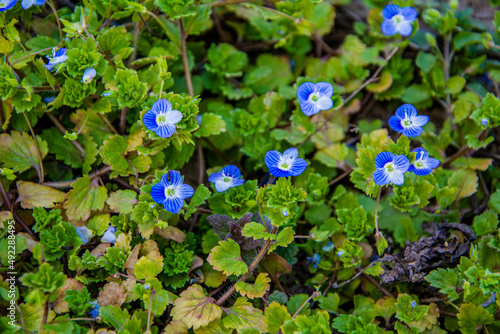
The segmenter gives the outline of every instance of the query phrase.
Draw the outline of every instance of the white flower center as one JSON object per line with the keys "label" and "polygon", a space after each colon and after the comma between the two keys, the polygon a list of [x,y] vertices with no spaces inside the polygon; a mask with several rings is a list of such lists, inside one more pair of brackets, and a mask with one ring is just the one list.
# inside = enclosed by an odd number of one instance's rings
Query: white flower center
{"label": "white flower center", "polygon": [[410,127],[412,126],[412,122],[411,118],[408,117],[407,112],[405,109],[405,117],[402,121],[401,123],[403,127],[408,128],[406,127]]}
{"label": "white flower center", "polygon": [[290,170],[294,161],[294,159],[288,158],[283,156],[280,158],[280,162],[278,164],[279,169],[286,171]]}
{"label": "white flower center", "polygon": [[385,164],[383,168],[386,173],[391,173],[395,171],[396,169],[396,168],[393,162],[389,162]]}
{"label": "white flower center", "polygon": [[312,102],[317,102],[320,98],[320,94],[317,92],[313,93],[312,92],[309,96],[309,100]]}
{"label": "white flower center", "polygon": [[165,124],[168,123],[167,120],[167,118],[165,114],[158,114],[156,118],[156,123],[160,126]]}
{"label": "white flower center", "polygon": [[401,23],[406,20],[404,18],[401,14],[396,14],[398,15],[393,16],[392,20],[396,25]]}
{"label": "white flower center", "polygon": [[169,186],[165,188],[165,197],[167,198],[171,198],[175,197],[176,192],[174,186]]}
{"label": "white flower center", "polygon": [[423,161],[422,160],[418,160],[415,164],[416,167],[419,168],[423,168],[425,165]]}

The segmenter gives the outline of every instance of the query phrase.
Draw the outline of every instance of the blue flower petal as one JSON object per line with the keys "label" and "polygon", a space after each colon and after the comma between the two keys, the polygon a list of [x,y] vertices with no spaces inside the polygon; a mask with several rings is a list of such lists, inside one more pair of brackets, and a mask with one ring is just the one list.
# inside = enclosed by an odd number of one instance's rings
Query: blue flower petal
{"label": "blue flower petal", "polygon": [[156,114],[151,110],[149,110],[143,117],[143,122],[146,127],[147,128],[152,131],[156,131],[158,128],[158,126],[156,122]]}
{"label": "blue flower petal", "polygon": [[416,10],[414,8],[410,7],[404,7],[401,12],[401,14],[404,18],[407,21],[412,22],[416,19],[418,14]]}
{"label": "blue flower petal", "polygon": [[391,162],[394,160],[395,156],[393,153],[387,152],[382,152],[378,154],[375,159],[375,167],[378,168],[383,168],[386,163]]}
{"label": "blue flower petal", "polygon": [[45,1],[46,0],[34,0],[34,5],[39,6],[40,6],[44,5]]}
{"label": "blue flower petal", "polygon": [[166,210],[174,214],[177,214],[181,209],[184,203],[181,199],[176,197],[172,197],[165,200],[165,202],[163,203],[165,210]]}
{"label": "blue flower petal", "polygon": [[387,5],[383,10],[382,15],[385,20],[390,20],[394,16],[401,13],[402,10],[400,6],[394,5]]}
{"label": "blue flower petal", "polygon": [[388,122],[391,128],[395,131],[401,133],[404,129],[402,125],[401,124],[401,119],[399,116],[395,115],[391,117]]}
{"label": "blue flower petal", "polygon": [[66,53],[67,49],[63,47],[63,48],[60,49],[54,53],[53,57],[60,57],[66,55]]}
{"label": "blue flower petal", "polygon": [[433,169],[437,168],[440,164],[440,161],[438,159],[432,158],[428,158],[426,161],[427,166]]}
{"label": "blue flower petal", "polygon": [[241,177],[241,173],[237,166],[231,165],[227,165],[229,166],[224,167],[221,172],[223,172],[226,176],[230,176],[236,179],[240,178]]}
{"label": "blue flower petal", "polygon": [[217,192],[223,192],[227,190],[231,187],[232,187],[232,183],[230,182],[224,182],[223,180],[219,180],[214,184]]}
{"label": "blue flower petal", "polygon": [[233,183],[232,187],[236,187],[244,184],[245,180],[243,179],[236,179],[238,180],[234,180]]}
{"label": "blue flower petal", "polygon": [[178,198],[183,199],[189,198],[193,196],[194,192],[194,190],[190,185],[184,184],[182,184],[176,187],[176,194]]}
{"label": "blue flower petal", "polygon": [[176,129],[176,127],[175,125],[166,123],[167,124],[159,125],[158,127],[155,132],[156,132],[157,135],[162,138],[168,138],[172,136]]}
{"label": "blue flower petal", "polygon": [[174,170],[172,170],[162,176],[161,182],[165,185],[167,186],[170,185],[178,186],[178,185],[182,184],[183,180],[182,177],[178,171]]}
{"label": "blue flower petal", "polygon": [[2,0],[1,2],[4,6],[5,7],[0,8],[0,12],[3,11],[5,11],[11,9],[17,2],[17,0]]}
{"label": "blue flower petal", "polygon": [[179,123],[182,119],[183,118],[183,114],[180,111],[176,110],[169,110],[165,115],[166,122],[171,124],[175,124]]}
{"label": "blue flower petal", "polygon": [[[414,167],[412,171],[414,173],[417,175],[422,176],[428,175],[432,172],[432,168],[427,167],[421,168],[416,168]],[[413,168],[413,165],[412,166]]]}
{"label": "blue flower petal", "polygon": [[151,109],[157,113],[165,113],[172,110],[172,108],[171,104],[168,100],[164,99],[160,99],[154,103]]}
{"label": "blue flower petal", "polygon": [[403,173],[407,171],[410,165],[410,161],[409,160],[406,156],[402,155],[396,155],[394,159],[394,163],[398,171]]}
{"label": "blue flower petal", "polygon": [[429,156],[427,151],[423,148],[419,147],[420,148],[416,148],[411,152],[416,153],[416,160],[426,160]]}
{"label": "blue flower petal", "polygon": [[218,180],[223,178],[222,174],[222,170],[221,172],[213,173],[209,176],[208,181],[212,183],[214,183],[218,181]]}
{"label": "blue flower petal", "polygon": [[116,242],[116,238],[115,231],[116,233],[116,228],[112,227],[109,227],[103,235],[101,239],[101,242],[104,243],[109,243],[113,244]]}
{"label": "blue flower petal", "polygon": [[409,104],[403,104],[403,105],[399,107],[396,111],[396,115],[400,117],[401,119],[405,119],[407,117],[412,118],[416,116],[417,116],[417,111],[415,107],[413,105]]}
{"label": "blue flower petal", "polygon": [[154,201],[160,204],[162,204],[164,203],[166,199],[165,194],[165,188],[164,184],[160,183],[153,185],[151,189],[151,195]]}
{"label": "blue flower petal", "polygon": [[374,183],[380,186],[388,184],[390,182],[388,176],[383,169],[378,169],[374,172],[373,177]]}
{"label": "blue flower petal", "polygon": [[419,126],[421,127],[425,125],[429,122],[430,117],[425,115],[419,115],[412,118],[412,124],[415,126]]}
{"label": "blue flower petal", "polygon": [[410,36],[413,28],[411,22],[409,22],[405,21],[400,23],[397,28],[399,33],[403,36],[406,37]]}
{"label": "blue flower petal", "polygon": [[267,166],[269,167],[270,174],[276,177],[287,177],[292,176],[292,175],[291,171],[285,171],[275,166],[270,166],[272,167]]}
{"label": "blue flower petal", "polygon": [[315,85],[317,90],[321,95],[321,96],[325,96],[329,98],[331,98],[333,94],[333,87],[330,83],[326,82],[320,82]]}
{"label": "blue flower petal", "polygon": [[411,126],[413,127],[405,128],[402,132],[402,134],[408,137],[416,137],[420,135],[423,131],[421,127],[415,127]]}
{"label": "blue flower petal", "polygon": [[315,91],[316,89],[316,85],[310,82],[307,82],[300,85],[297,90],[297,97],[301,103],[304,102],[308,101],[309,95]]}
{"label": "blue flower petal", "polygon": [[265,162],[266,166],[270,169],[272,167],[277,167],[278,164],[282,155],[280,152],[273,150],[272,151],[268,151],[265,156]]}
{"label": "blue flower petal", "polygon": [[398,30],[397,32],[396,26],[394,22],[390,20],[386,20],[382,22],[381,26],[381,30],[383,34],[387,36],[391,36],[397,34]]}
{"label": "blue flower petal", "polygon": [[298,149],[296,148],[289,148],[283,152],[283,157],[287,158],[288,159],[297,159],[299,154]]}
{"label": "blue flower petal", "polygon": [[292,164],[290,171],[292,176],[297,176],[303,173],[307,166],[307,162],[303,159],[299,158],[297,158]]}
{"label": "blue flower petal", "polygon": [[33,4],[33,0],[22,0],[21,3],[22,8],[26,10],[26,9],[30,8]]}
{"label": "blue flower petal", "polygon": [[94,309],[89,312],[89,315],[94,319],[96,319],[99,315],[99,309],[97,308]]}
{"label": "blue flower petal", "polygon": [[320,112],[320,110],[317,105],[309,101],[305,102],[302,102],[300,103],[301,109],[304,114],[308,116],[311,116],[316,114]]}
{"label": "blue flower petal", "polygon": [[390,181],[391,182],[396,185],[400,185],[404,184],[404,173],[397,170],[389,174],[388,177]]}
{"label": "blue flower petal", "polygon": [[332,108],[333,106],[333,100],[329,97],[325,96],[321,96],[317,102],[316,103],[316,107],[320,110],[327,110]]}

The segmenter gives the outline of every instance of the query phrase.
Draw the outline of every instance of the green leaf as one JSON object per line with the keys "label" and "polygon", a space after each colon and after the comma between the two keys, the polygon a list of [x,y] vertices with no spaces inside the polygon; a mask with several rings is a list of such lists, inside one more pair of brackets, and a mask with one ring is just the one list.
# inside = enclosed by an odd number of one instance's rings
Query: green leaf
{"label": "green leaf", "polygon": [[188,219],[195,211],[196,213],[196,207],[204,204],[206,200],[210,197],[211,193],[209,189],[202,184],[198,186],[198,187],[195,191],[191,199],[189,204],[185,210],[184,219]]}
{"label": "green leaf", "polygon": [[425,305],[419,305],[414,308],[411,304],[414,300],[410,295],[406,294],[400,294],[398,297],[396,306],[397,310],[396,314],[396,318],[406,323],[411,326],[413,322],[417,322],[423,319],[429,310],[429,306]]}
{"label": "green leaf", "polygon": [[448,92],[452,94],[457,94],[461,92],[465,85],[466,81],[463,77],[457,76],[452,76],[454,77],[450,77],[446,83],[447,88],[446,92]]}
{"label": "green leaf", "polygon": [[415,84],[408,87],[401,98],[404,102],[414,104],[423,103],[430,99],[431,95],[431,90],[428,86],[420,84],[420,85]]}
{"label": "green leaf", "polygon": [[492,324],[494,321],[494,316],[485,309],[478,305],[475,305],[471,303],[463,303],[460,307],[460,311],[458,315],[458,323],[463,334],[477,334],[477,327]]}
{"label": "green leaf", "polygon": [[421,68],[424,73],[427,73],[432,69],[436,62],[437,58],[437,56],[433,54],[429,53],[425,53],[424,51],[420,51],[417,56],[416,61],[416,65],[420,68]]}
{"label": "green leaf", "polygon": [[53,208],[55,204],[64,201],[65,193],[50,187],[35,183],[29,182],[19,181],[16,183],[18,190],[19,196],[16,201],[20,203],[23,208],[27,209],[31,209],[37,207]]}
{"label": "green leaf", "polygon": [[290,226],[286,226],[278,235],[276,241],[272,243],[270,247],[269,246],[268,254],[275,250],[278,246],[285,247],[292,242],[293,242],[294,238],[294,231],[292,227]]}
{"label": "green leaf", "polygon": [[319,307],[322,309],[327,311],[331,313],[337,313],[340,302],[340,297],[338,293],[329,293],[325,296],[320,296],[316,299],[319,301]]}
{"label": "green leaf", "polygon": [[238,281],[235,285],[236,290],[243,296],[245,296],[251,299],[259,298],[263,296],[269,290],[270,286],[270,280],[265,273],[260,273],[253,284],[250,284],[243,281]]}
{"label": "green leaf", "polygon": [[351,240],[358,241],[371,234],[375,227],[374,215],[370,213],[366,213],[362,206],[360,206],[354,209],[342,209],[336,210],[337,217],[339,222],[343,224],[345,228],[347,238]]}
{"label": "green leaf", "polygon": [[138,202],[137,197],[137,193],[132,190],[118,190],[118,191],[111,193],[109,197],[106,201],[112,211],[122,214],[127,214],[131,212],[133,208]]}
{"label": "green leaf", "polygon": [[499,222],[498,215],[495,211],[491,210],[487,210],[480,215],[474,217],[473,228],[474,231],[478,237],[492,233],[496,231]]}
{"label": "green leaf", "polygon": [[448,180],[448,186],[453,187],[460,189],[457,198],[459,200],[463,198],[468,197],[475,193],[476,193],[478,185],[478,176],[474,170],[466,169],[462,169],[453,173],[451,177]]}
{"label": "green leaf", "polygon": [[[28,133],[24,132],[22,134],[16,131],[12,131],[10,135],[5,133],[0,135],[0,153],[2,166],[11,169],[15,172],[23,172],[32,167],[38,170],[40,162],[38,158],[37,148],[33,139]],[[42,159],[48,154],[48,146],[46,142],[37,136],[37,140],[40,150],[40,154]]]}
{"label": "green leaf", "polygon": [[286,321],[291,320],[291,316],[284,305],[281,305],[273,301],[265,311],[265,322],[267,326],[267,330],[271,333],[277,333],[281,327]]}
{"label": "green leaf", "polygon": [[245,274],[248,270],[246,263],[242,260],[240,252],[240,248],[238,244],[232,239],[228,239],[228,241],[219,241],[219,246],[214,247],[211,251],[207,259],[208,262],[217,270],[222,272],[227,275],[241,275]]}
{"label": "green leaf", "polygon": [[260,239],[269,240],[267,239],[276,240],[277,236],[268,232],[265,231],[265,226],[259,223],[254,222],[250,222],[250,223],[245,224],[241,232],[243,236],[247,237],[251,237],[256,240]]}
{"label": "green leaf", "polygon": [[266,328],[264,321],[264,316],[262,311],[253,307],[246,298],[240,296],[236,301],[232,307],[228,309],[223,310],[228,314],[224,319],[223,317],[223,322],[226,327],[235,329],[240,332],[245,329],[250,328],[255,328],[261,333],[265,332]]}
{"label": "green leaf", "polygon": [[459,278],[455,270],[451,269],[446,269],[440,268],[433,271],[426,276],[425,279],[432,286],[440,289],[439,291],[443,294],[448,296],[451,301],[458,299],[459,295],[456,291],[459,282]]}
{"label": "green leaf", "polygon": [[201,121],[200,128],[193,134],[197,137],[206,137],[220,134],[226,131],[226,124],[222,117],[218,115],[211,113],[204,113],[201,117]]}
{"label": "green leaf", "polygon": [[206,326],[212,322],[220,318],[222,314],[222,309],[216,305],[214,299],[206,296],[201,286],[195,284],[189,287],[181,293],[179,297],[175,301],[171,312],[174,322],[178,320],[184,322],[188,328],[192,328],[195,330],[201,327]]}
{"label": "green leaf", "polygon": [[438,212],[444,209],[454,202],[457,197],[459,191],[459,187],[444,187],[440,189],[439,189],[436,195],[436,197],[437,201],[440,206],[440,208]]}
{"label": "green leaf", "polygon": [[44,292],[48,293],[55,292],[59,288],[63,286],[66,280],[66,276],[61,273],[55,272],[49,263],[46,262],[40,265],[38,272],[34,273],[27,273],[22,276],[20,280],[23,285],[28,287],[32,289],[38,289]]}
{"label": "green leaf", "polygon": [[482,44],[482,35],[481,33],[477,33],[465,31],[463,31],[454,36],[453,41],[454,47],[457,51],[461,49],[466,46],[476,44]]}
{"label": "green leaf", "polygon": [[103,210],[105,202],[107,198],[107,188],[98,185],[98,181],[97,177],[92,180],[87,176],[79,178],[71,184],[72,190],[66,194],[66,200],[63,207],[66,209],[66,214],[69,220],[87,220],[90,216],[91,211],[98,210]]}
{"label": "green leaf", "polygon": [[150,157],[136,155],[128,159],[124,157],[128,146],[126,139],[119,135],[112,135],[104,142],[102,147],[99,148],[99,153],[103,159],[105,164],[110,165],[112,172],[110,176],[112,178],[118,176],[126,176],[130,174],[134,174],[135,170],[139,173],[147,172],[152,161]]}
{"label": "green leaf", "polygon": [[97,236],[102,236],[109,227],[110,214],[99,214],[101,215],[97,215],[93,216],[88,222],[86,227],[93,231],[94,231]]}
{"label": "green leaf", "polygon": [[488,121],[488,127],[496,127],[500,125],[500,100],[494,95],[488,92],[481,102],[480,107],[474,111],[470,117],[475,120],[478,125],[481,125],[483,117]]}

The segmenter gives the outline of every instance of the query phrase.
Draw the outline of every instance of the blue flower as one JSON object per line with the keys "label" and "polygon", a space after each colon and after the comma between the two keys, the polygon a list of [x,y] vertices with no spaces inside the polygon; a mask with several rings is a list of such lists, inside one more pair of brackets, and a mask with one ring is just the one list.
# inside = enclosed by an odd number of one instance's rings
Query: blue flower
{"label": "blue flower", "polygon": [[223,192],[232,187],[240,186],[244,183],[244,179],[240,179],[241,175],[240,170],[236,166],[232,165],[227,165],[229,166],[224,167],[220,172],[211,174],[209,178],[209,182],[214,183],[217,192]]}
{"label": "blue flower", "polygon": [[392,182],[393,184],[400,185],[404,184],[404,173],[409,170],[410,163],[409,159],[403,155],[399,155],[395,156],[393,153],[387,152],[380,152],[375,159],[375,164],[376,170],[373,175],[374,182],[378,185],[386,185]]}
{"label": "blue flower", "polygon": [[384,20],[381,26],[382,33],[385,35],[390,36],[394,35],[398,33],[403,36],[408,37],[412,32],[412,23],[417,17],[417,11],[411,7],[406,7],[402,8],[396,5],[387,5],[383,10],[382,15]]}
{"label": "blue flower", "polygon": [[108,228],[102,237],[101,240],[102,243],[109,243],[114,244],[116,241],[116,237],[115,233],[117,229],[116,228],[111,226],[111,227]]}
{"label": "blue flower", "polygon": [[282,209],[281,212],[284,217],[288,217],[289,216],[289,212],[288,209],[284,208],[286,209]]}
{"label": "blue flower", "polygon": [[52,71],[53,70],[55,65],[65,62],[68,58],[66,54],[66,48],[62,48],[56,51],[54,47],[52,50],[52,57],[46,56],[49,61],[49,63],[45,65],[46,69],[50,71]]}
{"label": "blue flower", "polygon": [[307,165],[306,161],[304,159],[298,158],[298,150],[295,148],[290,148],[282,154],[279,152],[274,150],[266,152],[265,159],[265,163],[269,169],[271,174],[276,177],[284,177],[295,176],[299,175],[306,169]]}
{"label": "blue flower", "polygon": [[150,287],[151,286],[150,283],[145,284],[143,287],[145,290],[148,290]]}
{"label": "blue flower", "polygon": [[345,255],[345,251],[341,250],[340,249],[337,253],[337,254],[339,257],[340,259],[344,253]]}
{"label": "blue flower", "polygon": [[413,308],[417,307],[417,305],[416,301],[412,301],[410,305],[411,305],[412,309]]}
{"label": "blue flower", "polygon": [[482,118],[481,121],[481,125],[485,127],[486,127],[490,124],[489,123],[488,119],[484,118]]}
{"label": "blue flower", "polygon": [[181,121],[183,116],[181,112],[177,110],[173,110],[170,102],[164,99],[161,99],[153,104],[152,109],[148,111],[143,117],[143,122],[148,129],[155,132],[159,137],[163,138],[167,138],[172,136],[176,129],[176,124]]}
{"label": "blue flower", "polygon": [[313,268],[317,268],[319,263],[321,260],[320,255],[316,253],[314,253],[312,257],[307,257],[306,260],[307,263],[312,265]]}
{"label": "blue flower", "polygon": [[92,238],[94,234],[92,230],[89,229],[85,226],[81,226],[79,227],[75,227],[76,231],[83,243],[84,244],[86,244]]}
{"label": "blue flower", "polygon": [[331,242],[333,241],[329,241],[328,245],[323,247],[322,249],[327,252],[330,251],[335,248],[335,245]]}
{"label": "blue flower", "polygon": [[5,11],[11,9],[16,4],[17,0],[0,0],[0,12],[3,11]]}
{"label": "blue flower", "polygon": [[97,303],[97,301],[93,301],[95,302],[87,302],[91,304],[93,308],[89,313],[90,316],[94,319],[95,319],[99,316],[100,312],[100,307]]}
{"label": "blue flower", "polygon": [[320,82],[316,84],[309,82],[307,82],[300,85],[297,90],[297,96],[299,100],[301,108],[304,114],[308,116],[316,114],[322,110],[327,110],[333,107],[333,102],[331,98],[333,94],[333,87],[330,83],[324,82]]}
{"label": "blue flower", "polygon": [[151,190],[151,195],[154,201],[163,205],[166,210],[174,214],[178,214],[184,203],[184,199],[191,197],[195,193],[192,187],[183,183],[182,177],[178,171],[172,170],[161,177],[161,182],[154,185]]}
{"label": "blue flower", "polygon": [[45,1],[46,0],[22,0],[21,3],[22,8],[26,10],[27,9],[34,5],[36,6],[40,6],[44,5]]}
{"label": "blue flower", "polygon": [[409,167],[408,171],[422,176],[425,175],[429,175],[432,171],[432,170],[436,168],[440,165],[440,161],[434,158],[431,158],[426,150],[422,148],[415,148],[412,152],[416,153],[416,159],[413,164]]}
{"label": "blue flower", "polygon": [[81,82],[86,83],[84,84],[89,84],[93,79],[96,75],[96,70],[93,68],[86,68],[83,75]]}
{"label": "blue flower", "polygon": [[406,136],[410,137],[414,137],[418,136],[423,132],[422,127],[429,122],[429,116],[417,115],[417,110],[413,105],[409,104],[405,104],[396,109],[396,115],[392,116],[389,120],[389,124],[393,130],[401,133]]}

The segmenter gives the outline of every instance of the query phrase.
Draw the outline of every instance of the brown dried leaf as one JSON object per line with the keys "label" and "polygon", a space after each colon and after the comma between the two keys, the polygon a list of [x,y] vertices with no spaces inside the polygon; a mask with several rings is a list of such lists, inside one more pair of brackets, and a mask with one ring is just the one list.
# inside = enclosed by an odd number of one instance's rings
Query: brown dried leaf
{"label": "brown dried leaf", "polygon": [[177,228],[172,226],[167,226],[169,227],[163,228],[155,227],[153,232],[161,236],[166,239],[170,239],[180,243],[183,243],[186,237],[186,234],[182,231]]}
{"label": "brown dried leaf", "polygon": [[141,250],[142,246],[143,245],[139,244],[135,246],[133,250],[130,254],[127,260],[124,265],[124,267],[126,270],[128,275],[135,278],[134,273],[134,267],[138,259],[139,251]]}
{"label": "brown dried leaf", "polygon": [[115,282],[111,282],[106,284],[100,292],[97,301],[98,305],[102,307],[105,306],[112,305],[120,307],[125,301],[127,296],[125,292],[125,287]]}
{"label": "brown dried leaf", "polygon": [[99,258],[105,253],[107,248],[111,246],[111,244],[109,243],[101,243],[89,253],[97,258]]}
{"label": "brown dried leaf", "polygon": [[68,303],[64,300],[65,296],[65,291],[70,290],[76,290],[81,291],[85,285],[78,281],[72,278],[67,278],[65,284],[57,290],[57,295],[54,307],[54,312],[58,313],[59,314],[69,312],[69,308]]}

